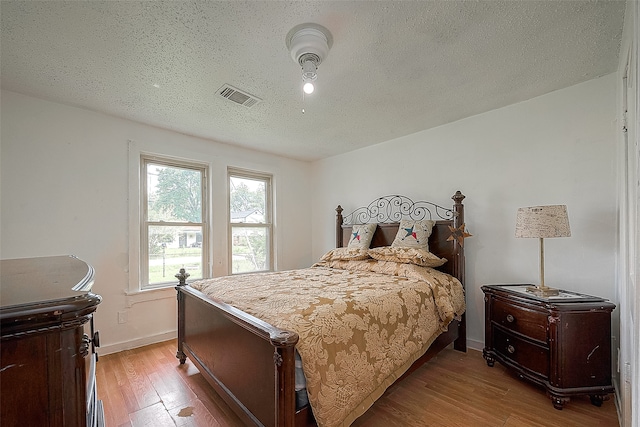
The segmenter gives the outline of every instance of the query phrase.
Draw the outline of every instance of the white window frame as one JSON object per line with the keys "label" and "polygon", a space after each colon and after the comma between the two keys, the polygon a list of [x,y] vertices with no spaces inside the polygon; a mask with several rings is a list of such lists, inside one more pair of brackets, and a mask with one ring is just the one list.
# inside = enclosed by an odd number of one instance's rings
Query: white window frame
{"label": "white window frame", "polygon": [[[273,222],[273,174],[254,171],[231,167],[227,167],[227,204],[228,226],[228,274],[232,275],[237,274],[250,274],[268,271],[274,271],[275,259],[274,229]],[[249,228],[267,228],[268,236],[268,242],[267,269],[241,273],[234,273],[232,256],[233,248],[233,238],[232,227]],[[232,177],[242,178],[265,181],[265,223],[249,223],[231,222],[231,196],[230,183]]]}
{"label": "white window frame", "polygon": [[[187,224],[191,224],[202,227],[202,275],[204,279],[210,277],[209,255],[210,249],[209,231],[210,227],[209,208],[209,164],[190,160],[152,154],[141,153],[139,160],[140,164],[139,187],[139,210],[140,214],[138,222],[140,227],[139,253],[138,272],[138,290],[143,291],[172,288],[176,285],[178,279],[169,279],[167,283],[149,284],[148,251],[149,246],[148,239],[148,233],[149,227],[158,225],[169,226],[183,226]],[[191,169],[201,172],[202,223],[169,222],[159,222],[149,221],[147,217],[148,198],[147,185],[147,165],[150,163],[185,169]],[[171,272],[170,277],[173,277],[176,272]]]}

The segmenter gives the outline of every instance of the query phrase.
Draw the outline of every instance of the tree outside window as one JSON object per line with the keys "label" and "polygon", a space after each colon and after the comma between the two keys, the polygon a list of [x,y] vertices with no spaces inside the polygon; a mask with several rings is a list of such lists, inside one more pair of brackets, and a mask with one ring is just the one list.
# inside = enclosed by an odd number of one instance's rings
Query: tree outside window
{"label": "tree outside window", "polygon": [[231,258],[230,262],[232,274],[273,270],[271,252],[272,239],[271,206],[271,176],[238,170],[229,169],[229,205],[231,246]]}
{"label": "tree outside window", "polygon": [[144,203],[141,255],[142,288],[151,288],[175,283],[174,275],[182,268],[186,269],[193,279],[204,278],[204,268],[207,250],[205,237],[206,229],[206,190],[206,166],[165,159],[143,157],[142,161],[145,184],[143,190]]}

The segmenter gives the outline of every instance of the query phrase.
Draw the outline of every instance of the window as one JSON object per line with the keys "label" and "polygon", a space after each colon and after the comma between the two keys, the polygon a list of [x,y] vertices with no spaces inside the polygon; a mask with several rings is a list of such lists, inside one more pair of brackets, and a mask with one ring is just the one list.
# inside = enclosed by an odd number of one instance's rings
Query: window
{"label": "window", "polygon": [[272,206],[271,175],[262,174],[234,169],[229,169],[228,173],[229,191],[230,245],[230,265],[232,274],[273,270],[272,243],[273,228],[272,221]]}
{"label": "window", "polygon": [[199,164],[155,157],[147,157],[142,155],[141,176],[142,224],[140,248],[140,280],[142,289],[156,288],[176,284],[175,274],[183,267],[190,275],[190,279],[205,278],[207,273],[206,264],[208,250],[207,227],[207,195],[206,186],[207,166]]}

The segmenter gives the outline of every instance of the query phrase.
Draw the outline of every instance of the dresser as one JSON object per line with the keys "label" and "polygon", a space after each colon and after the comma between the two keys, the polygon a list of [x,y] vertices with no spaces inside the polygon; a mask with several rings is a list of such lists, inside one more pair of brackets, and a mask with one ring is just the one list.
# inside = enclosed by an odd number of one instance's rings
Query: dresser
{"label": "dresser", "polygon": [[611,357],[611,313],[615,305],[601,298],[562,290],[557,296],[539,297],[526,291],[527,285],[486,285],[482,287],[485,296],[485,345],[483,355],[488,365],[493,366],[496,361],[513,370],[522,378],[545,387],[554,407],[561,410],[573,395],[589,395],[593,404],[599,407],[609,393],[613,393]]}
{"label": "dresser", "polygon": [[94,329],[93,316],[102,297],[91,292],[94,276],[93,267],[73,256],[58,256],[4,260],[0,260],[0,326],[1,330],[0,355],[0,419],[3,426],[53,426],[104,426],[104,420],[101,402],[97,398],[95,371],[97,356],[96,349],[99,345],[99,334]]}

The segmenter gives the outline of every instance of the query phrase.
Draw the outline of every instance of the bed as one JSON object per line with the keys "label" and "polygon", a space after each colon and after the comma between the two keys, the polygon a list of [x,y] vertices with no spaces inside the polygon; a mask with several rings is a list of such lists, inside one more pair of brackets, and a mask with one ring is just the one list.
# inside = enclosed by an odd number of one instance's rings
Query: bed
{"label": "bed", "polygon": [[[371,223],[371,240],[364,252],[386,251],[403,232],[400,226],[404,222],[433,220],[428,241],[428,251],[445,262],[441,266],[429,268],[391,262],[386,259],[333,259],[330,252],[309,269],[233,276],[186,283],[188,275],[182,269],[178,275],[178,350],[176,356],[182,364],[189,358],[209,383],[246,425],[271,426],[325,426],[348,425],[366,410],[390,385],[408,375],[451,343],[456,350],[466,351],[466,329],[464,311],[464,219],[463,194],[458,191],[453,196],[453,207],[445,208],[430,202],[415,202],[404,196],[384,196],[343,216],[341,206],[336,207],[336,245],[336,253],[351,252],[352,240],[363,228],[360,224]],[[379,344],[386,352],[377,359],[358,360],[358,351],[350,352],[371,336],[376,338],[391,335],[390,341]],[[418,311],[449,294],[463,299],[461,303],[433,304],[435,324],[427,327],[419,317],[400,321],[402,315]],[[374,312],[363,314],[363,304],[359,302],[357,315],[345,312],[344,295],[365,293],[365,287],[378,293],[367,298]],[[386,289],[397,293],[390,300],[414,301],[383,315],[377,311],[392,304],[380,299]],[[302,405],[300,387],[300,358],[303,363],[310,404]],[[328,307],[336,308],[347,321],[345,325],[333,326],[336,315],[316,314]],[[384,331],[385,326],[364,325],[362,320],[376,317],[393,326],[393,332]],[[317,318],[323,315],[321,328],[310,327],[302,317],[310,313]],[[337,349],[320,348],[318,341],[331,341]],[[433,277],[428,289],[423,289],[423,273]],[[281,298],[281,294],[291,294],[300,308]],[[251,288],[257,282],[264,282],[265,289]],[[407,353],[407,358],[395,360],[396,353]],[[399,345],[397,339],[401,334],[409,341]],[[397,290],[398,282],[409,287]],[[355,384],[348,384],[348,377],[354,377]],[[303,301],[306,294],[314,303]],[[275,286],[284,286],[280,292]]]}

